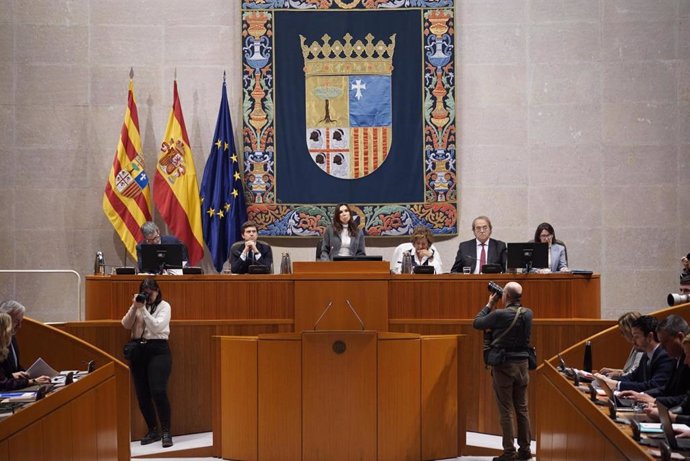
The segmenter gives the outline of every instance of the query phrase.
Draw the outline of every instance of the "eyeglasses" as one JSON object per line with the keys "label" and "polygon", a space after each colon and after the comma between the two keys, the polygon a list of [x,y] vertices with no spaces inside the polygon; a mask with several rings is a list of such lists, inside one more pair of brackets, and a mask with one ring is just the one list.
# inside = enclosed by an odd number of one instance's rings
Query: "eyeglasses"
{"label": "eyeglasses", "polygon": [[474,229],[478,231],[485,231],[489,229],[489,226],[485,225],[483,226],[475,226],[475,228]]}
{"label": "eyeglasses", "polygon": [[144,239],[146,243],[151,244],[157,244],[160,238],[160,234],[158,233],[155,234],[155,235],[149,238],[147,237]]}

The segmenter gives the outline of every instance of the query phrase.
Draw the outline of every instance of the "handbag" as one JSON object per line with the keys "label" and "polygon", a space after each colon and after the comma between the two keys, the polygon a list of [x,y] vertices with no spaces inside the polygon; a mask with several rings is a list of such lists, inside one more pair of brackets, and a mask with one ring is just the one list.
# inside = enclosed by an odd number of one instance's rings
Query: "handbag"
{"label": "handbag", "polygon": [[144,321],[144,327],[141,336],[138,338],[133,338],[128,341],[123,347],[123,354],[124,358],[130,362],[130,363],[137,360],[141,354],[142,350],[142,344],[147,341],[143,339],[146,328],[146,324]]}
{"label": "handbag", "polygon": [[141,350],[141,338],[137,339],[132,339],[126,343],[123,347],[123,354],[125,359],[131,362],[135,361],[139,357]]}
{"label": "handbag", "polygon": [[509,327],[504,330],[499,336],[489,343],[490,336],[487,331],[484,334],[484,362],[487,367],[501,364],[505,362],[505,349],[503,348],[495,347],[499,340],[504,336],[512,329],[521,313],[521,308],[519,308]]}

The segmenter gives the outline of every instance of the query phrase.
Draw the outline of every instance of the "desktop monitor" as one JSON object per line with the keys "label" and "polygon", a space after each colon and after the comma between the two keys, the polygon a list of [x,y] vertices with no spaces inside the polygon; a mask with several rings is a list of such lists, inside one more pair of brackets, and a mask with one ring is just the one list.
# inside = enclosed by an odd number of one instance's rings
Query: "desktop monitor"
{"label": "desktop monitor", "polygon": [[345,256],[336,255],[333,257],[333,261],[382,261],[384,258],[380,255],[367,255]]}
{"label": "desktop monitor", "polygon": [[548,268],[548,243],[526,242],[528,243],[507,243],[507,265],[509,269],[524,268],[527,272],[533,268]]}
{"label": "desktop monitor", "polygon": [[141,244],[142,272],[156,274],[165,272],[168,269],[181,269],[183,261],[183,244]]}

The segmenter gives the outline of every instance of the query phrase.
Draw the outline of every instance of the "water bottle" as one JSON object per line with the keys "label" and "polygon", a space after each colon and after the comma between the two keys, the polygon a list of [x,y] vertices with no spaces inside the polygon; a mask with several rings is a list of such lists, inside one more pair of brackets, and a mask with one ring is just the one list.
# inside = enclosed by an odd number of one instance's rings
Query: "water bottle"
{"label": "water bottle", "polygon": [[404,252],[403,255],[401,270],[401,274],[410,274],[412,271],[412,256],[410,252]]}
{"label": "water bottle", "polygon": [[101,251],[97,251],[94,264],[94,274],[97,275],[101,275],[101,276],[105,275],[105,262],[103,254]]}
{"label": "water bottle", "polygon": [[583,366],[583,370],[591,373],[592,371],[592,354],[591,341],[587,341],[585,345],[584,357]]}
{"label": "water bottle", "polygon": [[291,269],[291,262],[289,253],[286,252],[282,254],[280,272],[282,274],[289,274],[292,272]]}

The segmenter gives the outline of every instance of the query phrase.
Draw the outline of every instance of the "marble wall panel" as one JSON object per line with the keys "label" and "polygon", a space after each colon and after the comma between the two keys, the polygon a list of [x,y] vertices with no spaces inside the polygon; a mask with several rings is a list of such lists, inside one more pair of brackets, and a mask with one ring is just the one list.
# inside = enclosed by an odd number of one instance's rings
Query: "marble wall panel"
{"label": "marble wall panel", "polygon": [[484,64],[488,63],[517,64],[526,62],[525,46],[526,42],[524,26],[515,24],[499,25],[468,25],[460,30],[460,48],[455,51],[463,58],[459,61],[460,71],[463,65],[470,64]]}
{"label": "marble wall panel", "polygon": [[603,101],[616,103],[637,102],[668,102],[675,101],[677,96],[678,75],[676,63],[665,61],[656,62],[617,62],[605,65],[603,75]]}
{"label": "marble wall panel", "polygon": [[469,0],[456,3],[456,12],[460,23],[466,25],[487,24],[523,23],[526,14],[528,1],[524,0]]}
{"label": "marble wall panel", "polygon": [[604,21],[612,23],[622,23],[644,21],[666,21],[673,20],[677,14],[678,0],[659,0],[651,2],[646,0],[627,0],[625,1],[606,1],[602,2]]}
{"label": "marble wall panel", "polygon": [[65,64],[87,64],[89,53],[89,30],[86,26],[78,25],[73,26],[43,25],[15,25],[15,50],[18,63]]}
{"label": "marble wall panel", "polygon": [[[236,38],[236,30],[227,26],[166,26],[165,31],[165,38],[164,61],[167,66],[214,65],[221,65],[228,61],[227,48]],[[194,36],[194,40],[189,39]]]}
{"label": "marble wall panel", "polygon": [[631,186],[654,185],[670,185],[676,183],[678,177],[677,158],[677,148],[671,144],[666,146],[655,146],[605,147],[603,151],[604,167],[604,183],[608,186],[627,185]]}
{"label": "marble wall panel", "polygon": [[0,22],[0,63],[9,63],[14,61],[14,28],[13,24]]}
{"label": "marble wall panel", "polygon": [[163,65],[164,47],[164,26],[146,25],[104,25],[97,27],[91,27],[90,32],[90,47],[91,65],[105,66],[136,67],[147,67]]}
{"label": "marble wall panel", "polygon": [[532,0],[529,4],[529,18],[532,23],[544,23],[570,21],[577,21],[598,22],[600,15],[600,0],[573,0],[556,2],[552,0]]}
{"label": "marble wall panel", "polygon": [[601,86],[602,64],[593,62],[579,62],[577,63],[538,63],[530,66],[530,104],[577,104],[581,105],[592,104],[601,100]]}
{"label": "marble wall panel", "polygon": [[50,25],[66,26],[81,25],[87,25],[89,18],[89,0],[31,0],[29,8],[25,7],[17,8],[15,20],[16,24]]}
{"label": "marble wall panel", "polygon": [[605,254],[604,265],[602,269],[606,274],[606,278],[615,278],[619,273],[641,271],[667,270],[671,267],[675,268],[679,256],[675,251],[675,230],[664,225],[666,223],[661,223],[657,226],[620,228],[609,226],[604,236]]}
{"label": "marble wall panel", "polygon": [[18,64],[15,69],[17,74],[15,96],[22,104],[38,106],[51,105],[84,105],[88,104],[89,86],[89,67],[84,65],[40,64]]}
{"label": "marble wall panel", "polygon": [[536,24],[532,26],[529,32],[528,49],[530,63],[586,61],[598,61],[600,57],[600,27],[599,23],[583,22],[572,23]]}
{"label": "marble wall panel", "polygon": [[468,146],[459,153],[458,164],[460,175],[460,183],[464,187],[485,187],[499,182],[503,184],[527,184],[529,168],[527,153],[525,147],[513,146],[497,146],[486,145],[482,146]]}
{"label": "marble wall panel", "polygon": [[3,150],[11,151],[14,145],[15,123],[15,114],[14,112],[15,106],[8,104],[0,104],[0,137],[3,141],[2,146]]}
{"label": "marble wall panel", "polygon": [[85,107],[67,106],[45,106],[38,110],[34,106],[18,105],[16,109],[16,140],[24,147],[52,147],[57,145],[88,146],[88,126],[87,111]]}
{"label": "marble wall panel", "polygon": [[673,31],[677,29],[676,23],[672,21],[662,22],[641,22],[608,24],[603,28],[601,56],[604,61],[611,62],[627,60],[664,60],[676,58],[676,39]]}
{"label": "marble wall panel", "polygon": [[521,106],[527,104],[526,77],[526,69],[524,65],[466,65],[463,77],[459,83],[459,98],[464,106],[487,106],[498,105]]}
{"label": "marble wall panel", "polygon": [[625,312],[635,310],[645,314],[653,312],[667,306],[666,299],[668,293],[677,292],[678,286],[678,276],[676,271],[669,270],[661,271],[626,269],[613,272],[605,278],[602,278],[602,303],[606,304],[609,314],[608,318],[616,318]]}
{"label": "marble wall panel", "polygon": [[598,186],[565,186],[530,187],[527,198],[529,205],[527,216],[534,227],[544,221],[551,222],[554,227],[571,226],[590,228],[597,228],[603,225],[602,208],[602,189]]}
{"label": "marble wall panel", "polygon": [[579,144],[590,145],[601,142],[601,109],[598,105],[548,105],[532,106],[530,112],[529,135],[529,142],[533,145],[575,145]]}
{"label": "marble wall panel", "polygon": [[[125,65],[115,66],[106,66],[94,65],[90,68],[90,76],[89,88],[90,92],[89,101],[91,106],[110,105],[121,106],[123,114],[127,103],[130,67]],[[146,104],[148,99],[159,102],[162,100],[163,88],[161,88],[162,72],[160,68],[155,66],[133,68],[134,74],[134,92],[137,105]]]}
{"label": "marble wall panel", "polygon": [[478,107],[463,107],[458,117],[460,132],[465,134],[460,139],[462,146],[483,145],[505,145],[524,146],[527,141],[527,107],[503,107],[495,106],[482,108]]}
{"label": "marble wall panel", "polygon": [[677,123],[676,110],[676,104],[648,103],[604,103],[602,110],[602,123],[603,141],[608,144],[619,145],[666,145],[676,141],[676,127]]}
{"label": "marble wall panel", "polygon": [[531,187],[538,186],[554,186],[567,187],[579,185],[594,186],[601,184],[603,159],[600,144],[592,145],[548,146],[532,146],[529,151],[529,183]]}

